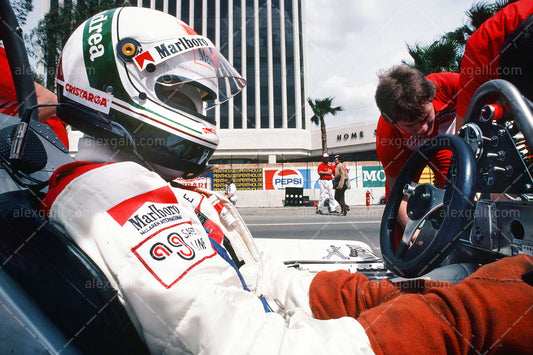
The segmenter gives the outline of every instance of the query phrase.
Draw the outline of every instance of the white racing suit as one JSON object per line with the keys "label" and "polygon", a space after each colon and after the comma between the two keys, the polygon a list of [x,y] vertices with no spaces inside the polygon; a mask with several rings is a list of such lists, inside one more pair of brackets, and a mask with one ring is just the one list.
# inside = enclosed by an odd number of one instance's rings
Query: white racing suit
{"label": "white racing suit", "polygon": [[[48,220],[72,237],[75,241],[102,270],[116,289],[130,317],[152,353],[233,354],[346,354],[373,353],[363,327],[354,319],[347,317],[334,320],[318,320],[312,317],[309,305],[308,291],[313,275],[284,267],[283,263],[275,263],[259,253],[249,232],[236,210],[228,200],[217,194],[203,190],[194,191],[172,187],[154,173],[130,161],[97,166],[85,171],[63,186],[58,181],[51,185],[52,201]],[[224,235],[231,244],[236,262],[244,262],[239,271],[229,260],[225,249],[221,246]],[[269,310],[264,299],[283,307],[275,312]]]}

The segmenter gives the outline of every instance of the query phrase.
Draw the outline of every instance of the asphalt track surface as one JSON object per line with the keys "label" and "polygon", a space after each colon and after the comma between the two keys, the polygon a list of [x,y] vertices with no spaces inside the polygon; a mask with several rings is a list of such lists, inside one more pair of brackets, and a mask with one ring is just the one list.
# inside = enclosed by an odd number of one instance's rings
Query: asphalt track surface
{"label": "asphalt track surface", "polygon": [[364,242],[370,246],[377,255],[381,255],[379,244],[379,231],[384,205],[377,205],[368,207],[364,206],[352,206],[347,216],[338,216],[334,214],[317,215],[314,207],[291,207],[269,208],[237,208],[255,238],[281,238],[304,239],[346,239]]}

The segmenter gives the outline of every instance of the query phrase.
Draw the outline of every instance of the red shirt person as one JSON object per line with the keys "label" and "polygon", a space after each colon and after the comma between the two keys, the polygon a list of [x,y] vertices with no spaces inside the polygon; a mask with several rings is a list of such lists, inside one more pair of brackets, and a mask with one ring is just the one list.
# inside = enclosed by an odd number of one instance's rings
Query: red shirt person
{"label": "red shirt person", "polygon": [[[14,116],[18,114],[18,109],[16,93],[13,80],[4,48],[0,46],[0,112],[7,115]],[[39,121],[48,124],[54,132],[68,149],[68,136],[64,126],[66,126],[55,114],[55,107],[44,107],[39,109]],[[35,86],[38,104],[49,103],[57,103],[57,96],[39,84],[35,83]]]}
{"label": "red shirt person", "polygon": [[[386,192],[387,198],[393,184],[401,169],[411,154],[427,140],[440,134],[455,134],[455,124],[456,98],[459,89],[459,73],[436,73],[425,76],[417,70],[404,66],[397,66],[382,75],[376,93],[376,102],[382,113],[378,121],[376,137],[376,148],[378,157],[384,168],[386,176]],[[451,155],[449,151],[443,151],[432,158],[434,168],[439,168],[435,173],[438,180],[442,186]]]}
{"label": "red shirt person", "polygon": [[326,198],[329,202],[329,210],[331,214],[337,208],[337,203],[335,202],[332,184],[333,175],[335,170],[335,166],[329,162],[329,156],[326,152],[322,157],[322,163],[318,165],[317,172],[319,176],[319,182],[320,194],[318,203],[317,208],[317,214],[323,214],[323,208]]}
{"label": "red shirt person", "polygon": [[324,155],[326,155],[325,159],[323,159],[322,163],[318,165],[317,171],[320,177],[318,178],[321,180],[332,180],[333,176],[334,169],[334,165],[328,162],[327,159],[328,158],[327,154]]}
{"label": "red shirt person", "polygon": [[526,96],[532,98],[533,90],[531,83],[533,72],[531,65],[533,58],[533,23],[532,19],[533,9],[533,0],[521,0],[509,5],[484,22],[472,35],[466,43],[464,56],[461,63],[460,80],[461,91],[457,101],[457,115],[458,123],[462,123],[466,113],[468,105],[475,91],[484,83],[493,79],[504,79],[513,83]]}

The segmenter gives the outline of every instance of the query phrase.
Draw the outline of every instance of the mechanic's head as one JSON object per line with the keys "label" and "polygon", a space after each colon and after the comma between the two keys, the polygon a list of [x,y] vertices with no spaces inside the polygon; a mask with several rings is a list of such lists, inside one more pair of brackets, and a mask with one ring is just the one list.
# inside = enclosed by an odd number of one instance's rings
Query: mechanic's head
{"label": "mechanic's head", "polygon": [[58,116],[76,128],[113,148],[129,154],[132,158],[143,162],[166,177],[191,176],[202,172],[218,144],[214,121],[204,115],[205,110],[221,103],[238,93],[245,85],[245,81],[224,58],[209,39],[199,35],[191,28],[171,15],[150,9],[135,7],[127,7],[109,10],[98,14],[85,21],[70,37],[63,50],[57,76],[59,102],[68,104],[58,108]]}
{"label": "mechanic's head", "polygon": [[435,113],[432,102],[436,94],[436,85],[426,78],[422,72],[404,65],[399,65],[378,74],[379,82],[376,90],[375,97],[376,103],[385,120],[395,125],[407,133],[424,138],[430,135],[434,125]]}
{"label": "mechanic's head", "polygon": [[326,163],[329,162],[329,154],[325,153],[322,156],[322,162]]}

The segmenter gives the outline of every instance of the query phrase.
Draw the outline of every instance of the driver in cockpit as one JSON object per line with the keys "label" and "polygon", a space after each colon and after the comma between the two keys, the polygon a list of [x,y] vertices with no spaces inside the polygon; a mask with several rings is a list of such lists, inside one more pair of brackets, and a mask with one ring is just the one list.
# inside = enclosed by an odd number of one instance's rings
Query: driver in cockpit
{"label": "driver in cockpit", "polygon": [[48,213],[49,221],[69,235],[102,270],[116,290],[138,332],[152,353],[250,354],[255,353],[330,353],[334,354],[484,352],[512,350],[517,353],[531,351],[531,336],[533,332],[532,287],[533,258],[525,255],[505,259],[482,268],[457,286],[420,281],[404,295],[402,284],[369,281],[364,275],[344,272],[322,272],[316,275],[286,267],[258,251],[248,229],[232,203],[219,193],[178,185],[172,181],[179,176],[192,177],[208,169],[207,161],[218,144],[214,122],[203,114],[207,106],[217,105],[237,94],[246,83],[209,40],[172,16],[150,9],[132,7],[108,10],[91,17],[73,33],[63,49],[57,80],[60,118],[87,134],[74,163],[60,167],[50,179],[50,189],[41,207]]}

